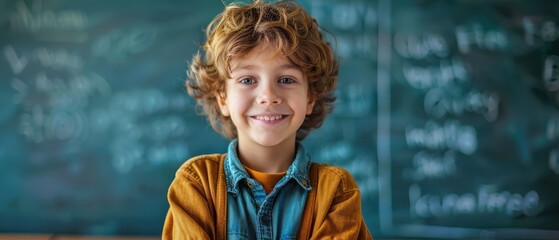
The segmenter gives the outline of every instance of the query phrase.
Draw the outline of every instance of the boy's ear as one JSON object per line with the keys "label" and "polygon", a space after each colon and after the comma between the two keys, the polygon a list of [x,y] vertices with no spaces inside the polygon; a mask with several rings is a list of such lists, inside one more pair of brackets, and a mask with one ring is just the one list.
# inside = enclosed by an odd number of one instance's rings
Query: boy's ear
{"label": "boy's ear", "polygon": [[227,117],[231,115],[230,114],[226,99],[218,93],[216,93],[215,96],[217,102],[219,106],[220,110],[222,114],[222,115]]}
{"label": "boy's ear", "polygon": [[314,106],[315,102],[315,100],[313,99],[309,99],[307,106],[306,113],[306,115],[310,115],[313,111]]}

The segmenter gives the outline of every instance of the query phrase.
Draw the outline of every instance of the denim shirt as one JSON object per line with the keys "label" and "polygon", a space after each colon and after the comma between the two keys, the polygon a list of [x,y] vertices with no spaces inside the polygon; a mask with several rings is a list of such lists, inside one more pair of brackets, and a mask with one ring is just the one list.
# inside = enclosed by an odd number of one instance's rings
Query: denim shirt
{"label": "denim shirt", "polygon": [[250,177],[241,164],[237,154],[237,140],[232,140],[229,145],[227,156],[225,160],[225,174],[227,185],[227,231],[228,239],[296,239],[308,193],[311,189],[308,173],[310,165],[310,158],[301,144],[297,142],[297,151],[295,159],[288,169],[285,176],[279,180],[272,191],[267,196],[261,184]]}

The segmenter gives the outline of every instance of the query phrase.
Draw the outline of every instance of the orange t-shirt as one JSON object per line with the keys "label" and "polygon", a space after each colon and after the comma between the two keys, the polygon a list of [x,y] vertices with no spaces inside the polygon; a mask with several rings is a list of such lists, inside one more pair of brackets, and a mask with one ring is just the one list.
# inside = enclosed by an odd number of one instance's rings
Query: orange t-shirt
{"label": "orange t-shirt", "polygon": [[280,179],[286,175],[286,172],[278,173],[265,173],[254,170],[247,167],[243,165],[243,166],[251,178],[252,178],[259,182],[263,187],[266,193],[267,194],[268,194],[272,191],[276,184]]}

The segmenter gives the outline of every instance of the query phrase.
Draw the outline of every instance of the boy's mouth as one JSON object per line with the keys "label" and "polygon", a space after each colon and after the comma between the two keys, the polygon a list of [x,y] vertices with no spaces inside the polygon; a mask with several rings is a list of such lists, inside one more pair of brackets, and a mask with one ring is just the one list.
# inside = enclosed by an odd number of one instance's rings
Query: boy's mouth
{"label": "boy's mouth", "polygon": [[268,121],[272,121],[279,120],[287,116],[288,115],[259,115],[251,117],[257,120]]}

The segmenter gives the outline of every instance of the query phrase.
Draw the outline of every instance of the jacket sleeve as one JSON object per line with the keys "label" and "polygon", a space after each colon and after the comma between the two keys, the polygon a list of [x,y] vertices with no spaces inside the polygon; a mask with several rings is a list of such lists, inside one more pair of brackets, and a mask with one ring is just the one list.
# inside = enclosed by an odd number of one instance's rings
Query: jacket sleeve
{"label": "jacket sleeve", "polygon": [[365,223],[362,213],[360,192],[356,183],[352,176],[346,170],[336,167],[328,167],[329,171],[335,173],[334,176],[320,177],[317,195],[317,216],[311,239],[373,239]]}
{"label": "jacket sleeve", "polygon": [[215,231],[214,220],[215,212],[212,203],[201,184],[196,177],[184,171],[179,170],[174,180],[169,189],[168,196],[170,207],[167,214],[162,234],[162,239],[215,239]]}

